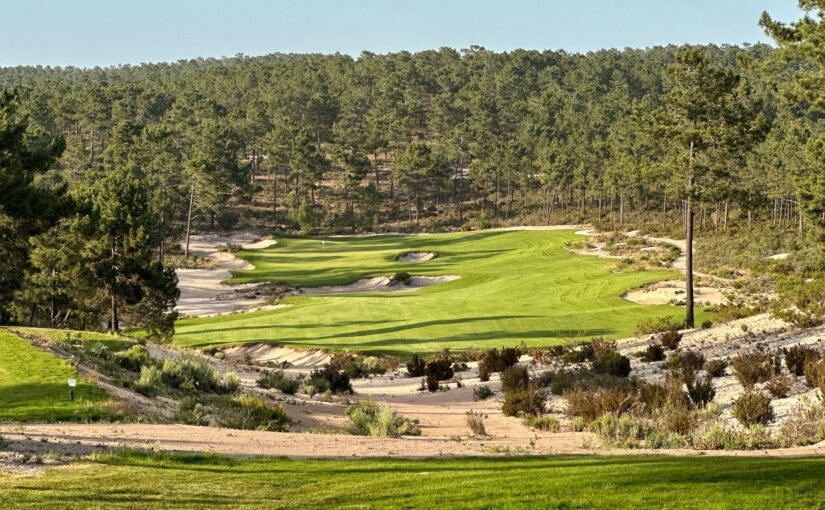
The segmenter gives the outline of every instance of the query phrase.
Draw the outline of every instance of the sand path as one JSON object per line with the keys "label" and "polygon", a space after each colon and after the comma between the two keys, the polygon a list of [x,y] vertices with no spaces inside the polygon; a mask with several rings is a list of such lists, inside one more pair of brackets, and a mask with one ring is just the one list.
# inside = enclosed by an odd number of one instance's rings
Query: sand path
{"label": "sand path", "polygon": [[373,457],[416,458],[501,455],[506,454],[523,454],[540,455],[563,454],[640,455],[644,454],[722,456],[781,457],[820,456],[825,454],[825,444],[821,443],[812,446],[773,450],[728,451],[658,450],[631,449],[627,450],[599,449],[597,437],[589,433],[565,432],[539,435],[530,439],[489,437],[485,438],[407,437],[398,439],[330,434],[287,433],[237,430],[181,425],[133,424],[38,424],[30,425],[0,426],[0,431],[8,443],[8,451],[43,455],[50,452],[62,455],[82,455],[116,449],[142,449],[154,451],[211,453],[238,457],[255,456],[283,456],[295,459]]}

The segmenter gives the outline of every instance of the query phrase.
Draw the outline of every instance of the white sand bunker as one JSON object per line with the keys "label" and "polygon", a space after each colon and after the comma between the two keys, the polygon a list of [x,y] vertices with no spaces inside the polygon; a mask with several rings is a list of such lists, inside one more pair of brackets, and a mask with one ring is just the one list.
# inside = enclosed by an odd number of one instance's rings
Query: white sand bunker
{"label": "white sand bunker", "polygon": [[441,276],[413,276],[405,282],[395,282],[390,277],[384,276],[361,279],[351,284],[346,285],[309,287],[298,289],[292,293],[295,295],[319,295],[353,293],[368,292],[396,292],[413,291],[423,287],[451,281],[459,279],[461,276],[453,275],[443,275]]}
{"label": "white sand bunker", "polygon": [[[639,304],[648,304],[652,305],[671,304],[684,304],[686,296],[686,285],[684,281],[678,280],[665,281],[657,282],[646,287],[631,290],[621,297],[627,300]],[[712,287],[694,287],[694,299],[697,304],[718,305],[726,303],[727,299],[719,288]]]}
{"label": "white sand bunker", "polygon": [[408,252],[404,254],[399,256],[396,260],[400,262],[409,262],[414,263],[423,262],[431,260],[436,257],[434,252],[428,252],[414,251],[412,252]]}
{"label": "white sand bunker", "polygon": [[288,362],[291,368],[300,369],[311,369],[320,367],[330,362],[330,354],[321,350],[314,349],[308,350],[301,350],[277,345],[262,343],[256,343],[233,346],[222,350],[227,361],[243,361],[248,358],[259,363],[271,362],[275,363]]}
{"label": "white sand bunker", "polygon": [[190,251],[193,255],[210,259],[215,262],[216,269],[177,269],[179,296],[176,309],[182,316],[205,317],[244,310],[270,308],[265,306],[266,297],[259,290],[259,284],[229,285],[221,283],[232,276],[231,270],[244,270],[253,269],[252,265],[230,253],[218,251],[218,247],[229,243],[242,245],[243,249],[262,249],[277,243],[272,239],[262,239],[254,233],[244,232],[229,236],[209,235],[194,235],[190,237]]}

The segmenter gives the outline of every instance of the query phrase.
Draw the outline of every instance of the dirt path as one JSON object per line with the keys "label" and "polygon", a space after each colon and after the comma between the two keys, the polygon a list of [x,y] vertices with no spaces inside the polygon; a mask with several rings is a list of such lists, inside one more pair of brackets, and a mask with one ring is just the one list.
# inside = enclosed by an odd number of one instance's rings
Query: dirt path
{"label": "dirt path", "polygon": [[370,457],[423,458],[445,456],[484,456],[508,454],[551,455],[557,454],[654,455],[690,455],[776,457],[820,456],[825,454],[825,444],[777,450],[730,451],[652,450],[611,450],[599,448],[597,440],[591,433],[564,432],[529,438],[459,438],[407,437],[399,439],[329,434],[286,433],[224,429],[181,425],[125,424],[39,424],[16,426],[0,425],[0,432],[8,443],[7,451],[43,455],[50,452],[60,455],[83,455],[117,449],[142,449],[154,451],[211,453],[238,457],[253,456],[283,456],[296,459],[317,458],[353,458]]}

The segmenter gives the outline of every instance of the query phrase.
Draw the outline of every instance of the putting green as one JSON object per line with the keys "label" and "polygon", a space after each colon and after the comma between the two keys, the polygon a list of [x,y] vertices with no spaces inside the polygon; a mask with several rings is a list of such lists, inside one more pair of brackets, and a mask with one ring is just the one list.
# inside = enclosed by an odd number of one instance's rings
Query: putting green
{"label": "putting green", "polygon": [[[282,238],[271,248],[238,253],[256,267],[252,270],[234,273],[231,283],[278,281],[305,286],[348,284],[362,278],[405,271],[413,275],[460,275],[460,279],[411,291],[392,293],[362,293],[285,298],[288,308],[210,318],[186,319],[176,323],[176,342],[199,347],[254,342],[386,353],[435,352],[447,346],[457,351],[469,348],[514,345],[523,341],[529,346],[545,346],[600,336],[618,338],[630,336],[643,317],[681,316],[684,310],[671,306],[635,305],[619,297],[632,287],[679,276],[671,270],[647,272],[615,272],[616,261],[569,253],[564,244],[581,238],[570,231],[488,231],[484,232],[423,235],[314,238],[310,239]],[[432,251],[439,255],[430,261],[415,263],[400,263],[395,258],[408,251]]]}

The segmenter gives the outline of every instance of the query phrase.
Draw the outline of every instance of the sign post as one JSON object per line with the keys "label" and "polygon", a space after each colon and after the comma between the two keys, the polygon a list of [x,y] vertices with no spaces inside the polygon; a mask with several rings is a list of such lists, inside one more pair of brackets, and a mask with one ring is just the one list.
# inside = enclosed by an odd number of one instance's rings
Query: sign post
{"label": "sign post", "polygon": [[77,380],[72,378],[71,378],[69,379],[68,380],[68,385],[70,389],[69,392],[70,396],[70,400],[73,401],[74,399],[74,390],[76,386]]}

